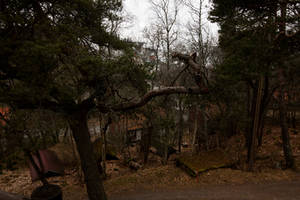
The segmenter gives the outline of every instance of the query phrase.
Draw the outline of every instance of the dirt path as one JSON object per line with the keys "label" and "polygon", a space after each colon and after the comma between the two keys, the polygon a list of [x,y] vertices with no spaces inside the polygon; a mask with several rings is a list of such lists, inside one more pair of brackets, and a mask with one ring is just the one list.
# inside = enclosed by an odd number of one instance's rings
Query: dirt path
{"label": "dirt path", "polygon": [[232,185],[206,186],[190,188],[175,189],[169,190],[149,191],[130,193],[124,193],[116,195],[111,196],[108,200],[300,200],[300,181],[295,181],[293,182],[279,182],[271,184],[254,184]]}

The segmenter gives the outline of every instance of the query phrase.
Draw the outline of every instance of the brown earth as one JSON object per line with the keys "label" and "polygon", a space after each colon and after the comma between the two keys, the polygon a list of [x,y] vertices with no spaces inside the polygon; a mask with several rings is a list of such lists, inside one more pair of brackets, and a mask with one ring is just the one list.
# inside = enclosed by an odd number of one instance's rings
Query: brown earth
{"label": "brown earth", "polygon": [[[119,161],[115,161],[108,164],[109,177],[104,182],[105,189],[112,200],[117,199],[148,199],[152,196],[154,197],[150,199],[209,199],[279,199],[300,199],[299,195],[300,191],[300,176],[296,171],[288,170],[281,170],[284,166],[284,159],[281,145],[280,132],[280,128],[272,128],[264,138],[264,142],[257,155],[258,159],[256,163],[254,172],[245,172],[245,151],[243,145],[243,136],[236,136],[227,141],[227,146],[231,147],[226,150],[233,158],[237,163],[234,169],[226,168],[209,171],[202,173],[196,178],[192,178],[183,171],[175,166],[173,160],[167,165],[163,166],[158,162],[151,162],[151,164],[138,171],[132,171],[122,165]],[[29,197],[31,193],[40,183],[38,182],[32,183],[27,167],[14,171],[4,171],[0,178],[0,190],[23,195]],[[50,183],[56,184],[62,187],[64,196],[64,200],[80,200],[87,199],[85,188],[74,166],[69,166],[64,177],[56,177],[50,179]],[[297,135],[291,133],[291,144],[298,168],[300,165],[300,133]],[[150,159],[155,159],[154,154]]]}
{"label": "brown earth", "polygon": [[142,191],[131,193],[124,193],[121,195],[113,195],[108,199],[113,200],[178,200],[300,200],[300,181],[292,182],[288,182],[284,181],[286,182],[282,182],[263,184],[254,184],[232,185],[223,185],[203,186],[199,187],[174,189],[168,189],[153,191]]}
{"label": "brown earth", "polygon": [[[288,189],[294,182],[293,189],[298,184],[298,191],[300,194],[300,175],[294,171],[288,170],[268,170],[261,172],[246,172],[238,170],[226,169],[218,169],[203,173],[196,179],[189,176],[181,170],[172,165],[168,165],[160,167],[141,170],[135,173],[114,178],[105,181],[104,185],[107,193],[113,199],[122,199],[124,195],[130,199],[138,199],[144,195],[148,195],[155,194],[156,199],[175,199],[186,194],[184,191],[191,191],[187,197],[193,199],[193,195],[199,194],[207,190],[204,194],[209,195],[220,189],[220,195],[217,199],[221,197],[226,191],[238,191],[241,186],[242,190],[238,194],[243,195],[244,191],[259,191],[261,187],[274,183],[282,184],[282,190]],[[5,175],[0,175],[0,190],[16,193],[29,197],[34,188],[40,185],[38,182],[32,183],[27,170],[20,170],[12,172],[5,172]],[[86,200],[87,198],[84,185],[79,182],[76,172],[68,171],[64,177],[58,177],[49,179],[51,183],[59,185],[63,188],[64,200]],[[175,194],[174,191],[183,191]],[[167,194],[170,194],[169,198],[166,198]],[[231,194],[232,193],[228,192],[225,196]],[[136,193],[136,198],[132,195]],[[156,195],[158,193],[163,193],[160,195]],[[136,191],[144,191],[143,193]],[[276,186],[274,190],[278,187]]]}

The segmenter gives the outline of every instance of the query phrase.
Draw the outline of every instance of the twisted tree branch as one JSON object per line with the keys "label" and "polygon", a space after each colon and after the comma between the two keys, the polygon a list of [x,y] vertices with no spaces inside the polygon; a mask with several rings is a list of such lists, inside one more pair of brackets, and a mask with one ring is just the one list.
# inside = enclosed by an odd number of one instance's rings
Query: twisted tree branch
{"label": "twisted tree branch", "polygon": [[164,95],[177,94],[206,94],[208,93],[208,89],[207,88],[203,88],[197,87],[186,88],[182,86],[177,86],[179,87],[168,87],[157,90],[153,90],[147,93],[137,101],[128,102],[119,104],[111,107],[110,109],[114,111],[123,111],[133,109],[144,106],[146,104],[155,97]]}

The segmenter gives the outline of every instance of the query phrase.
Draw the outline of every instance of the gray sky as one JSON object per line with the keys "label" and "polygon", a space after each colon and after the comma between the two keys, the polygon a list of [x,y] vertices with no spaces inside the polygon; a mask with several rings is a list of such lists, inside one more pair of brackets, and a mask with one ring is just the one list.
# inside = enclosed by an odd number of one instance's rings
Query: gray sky
{"label": "gray sky", "polygon": [[[124,9],[134,17],[134,21],[131,27],[127,28],[123,30],[122,31],[125,37],[130,37],[135,40],[140,40],[143,38],[142,35],[142,31],[145,27],[151,23],[151,15],[153,19],[153,14],[149,0],[125,0],[123,1]],[[182,8],[180,11],[180,15],[179,17],[181,26],[184,26],[190,18],[189,19],[190,15],[187,9],[188,8]],[[207,18],[205,15],[204,19],[209,27],[212,33],[216,38],[217,36],[217,32],[218,28],[216,24],[212,24],[205,18]],[[195,2],[198,0],[194,0]]]}
{"label": "gray sky", "polygon": [[149,24],[149,18],[151,14],[150,5],[148,2],[148,0],[124,0],[124,9],[134,16],[134,20],[133,27],[128,30],[129,34],[129,35],[136,34],[137,34],[136,31],[140,33],[147,24],[148,22]]}

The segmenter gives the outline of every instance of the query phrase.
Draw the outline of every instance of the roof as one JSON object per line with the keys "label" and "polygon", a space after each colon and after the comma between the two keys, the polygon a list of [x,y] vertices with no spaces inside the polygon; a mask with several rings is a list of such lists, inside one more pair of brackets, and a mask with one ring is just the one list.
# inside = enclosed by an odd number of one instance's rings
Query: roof
{"label": "roof", "polygon": [[[0,107],[0,111],[1,115],[5,117],[5,116],[9,111],[9,107],[1,105]],[[1,125],[5,125],[5,122],[4,121],[0,119],[0,123]]]}

